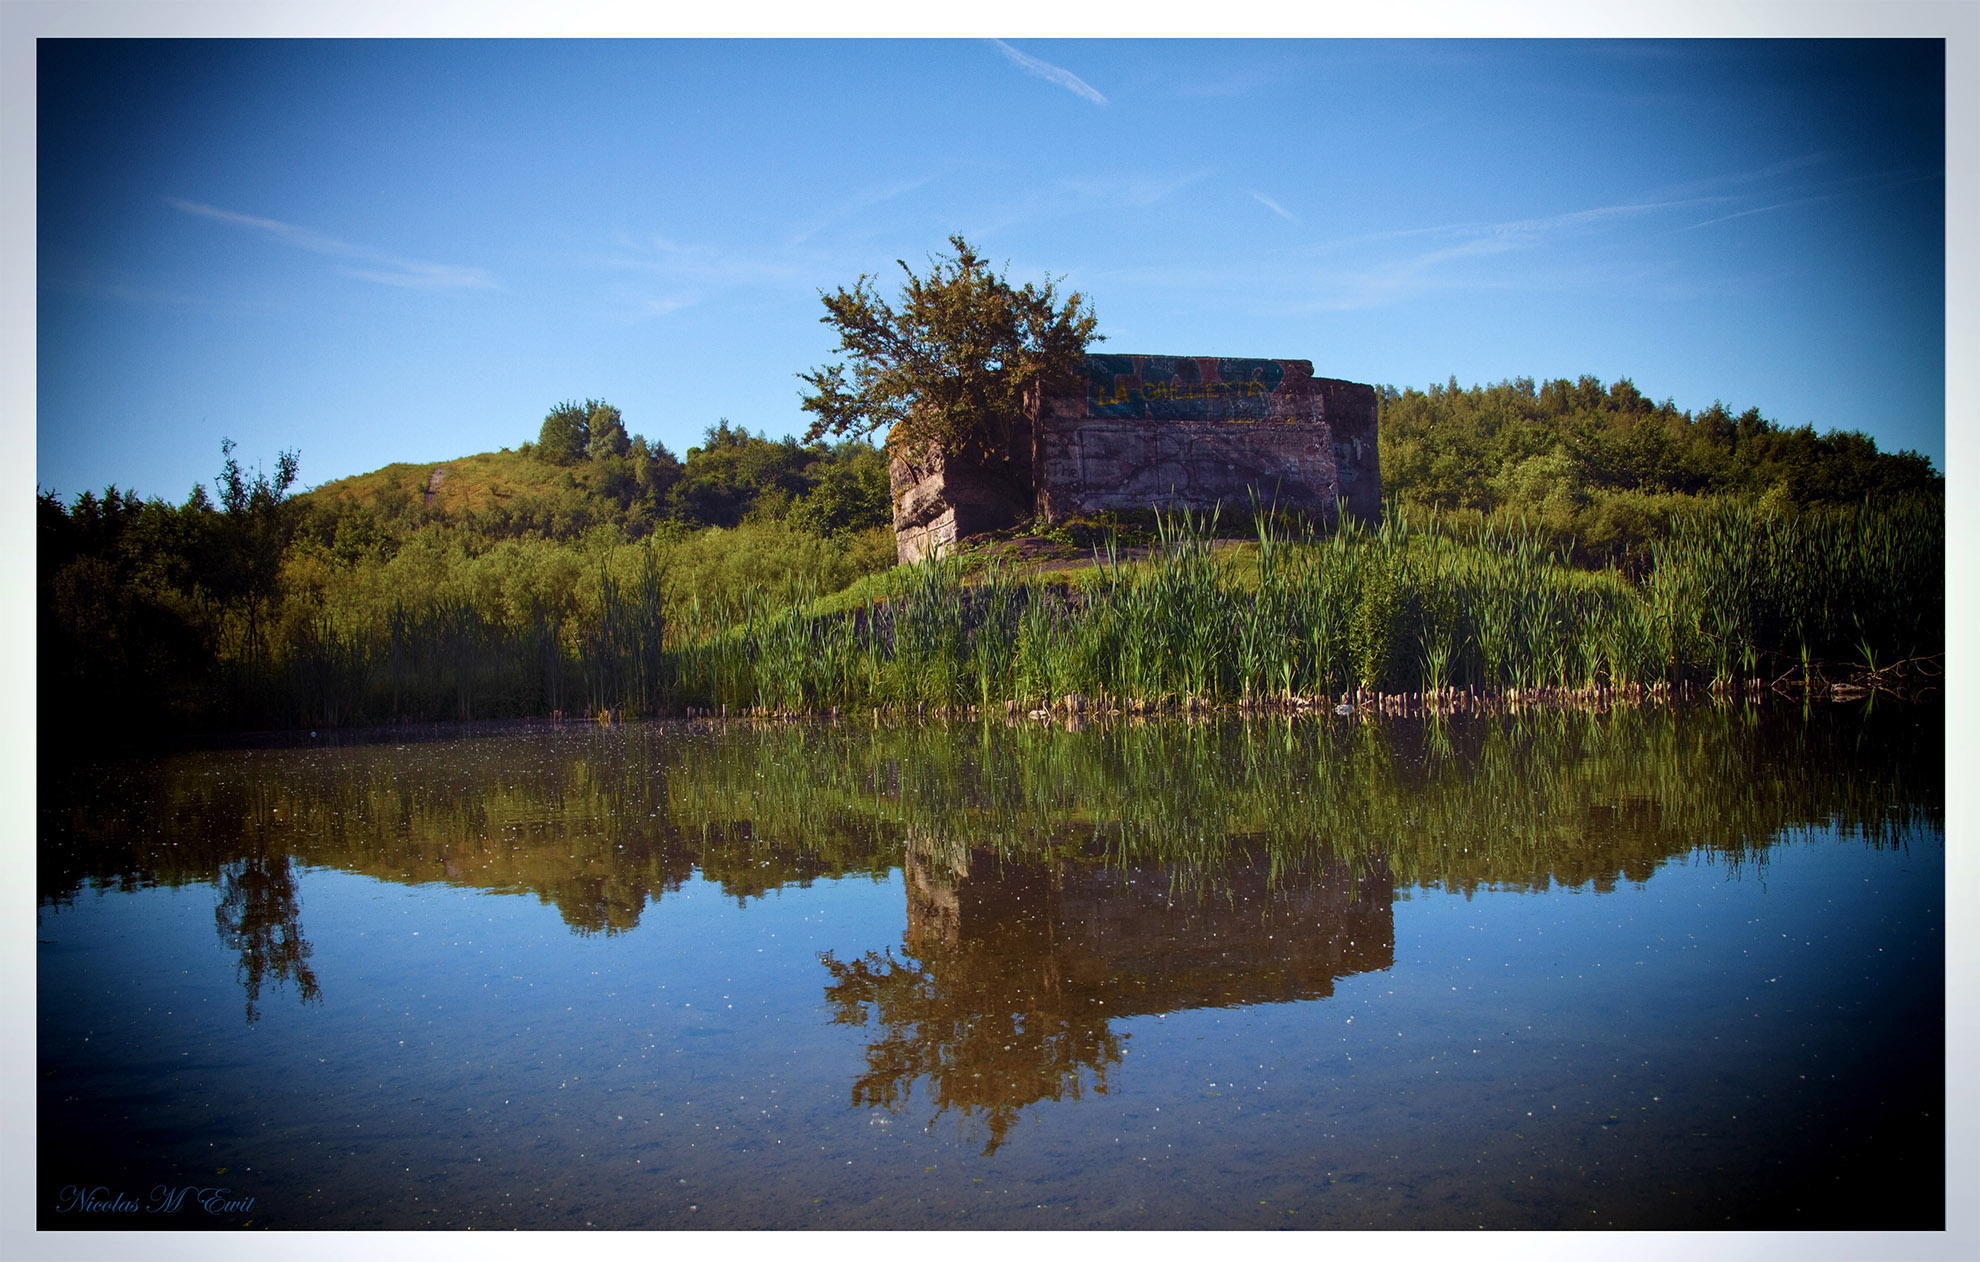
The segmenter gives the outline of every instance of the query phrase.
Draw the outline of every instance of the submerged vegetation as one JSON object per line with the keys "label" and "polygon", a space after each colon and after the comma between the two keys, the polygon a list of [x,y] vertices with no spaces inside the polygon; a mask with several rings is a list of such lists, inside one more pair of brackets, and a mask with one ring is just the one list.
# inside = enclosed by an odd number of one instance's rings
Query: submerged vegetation
{"label": "submerged vegetation", "polygon": [[1922,457],[1882,455],[1861,435],[1817,436],[1715,408],[1696,417],[1590,380],[1383,394],[1384,518],[1326,534],[1258,510],[1156,517],[1152,532],[1101,521],[1055,531],[1082,544],[1081,563],[1041,574],[980,548],[921,566],[893,568],[885,452],[862,442],[800,445],[720,424],[682,460],[626,430],[617,409],[594,399],[553,408],[535,444],[432,466],[396,466],[292,496],[296,455],[284,452],[273,475],[244,473],[227,448],[217,503],[201,486],[180,506],[110,490],[39,503],[41,730],[44,739],[132,737],[204,730],[496,718],[935,710],[1011,714],[1347,704],[1456,710],[1535,696],[1596,702],[1676,691],[1930,689],[1944,645],[1943,486]]}

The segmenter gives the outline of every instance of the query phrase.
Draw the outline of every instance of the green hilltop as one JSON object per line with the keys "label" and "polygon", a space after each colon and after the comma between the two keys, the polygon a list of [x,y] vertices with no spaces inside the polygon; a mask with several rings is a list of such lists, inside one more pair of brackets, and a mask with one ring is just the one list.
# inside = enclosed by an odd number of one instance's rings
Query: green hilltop
{"label": "green hilltop", "polygon": [[548,450],[542,442],[431,463],[395,463],[369,473],[331,480],[296,497],[303,513],[304,536],[328,541],[350,516],[359,529],[402,537],[430,523],[452,525],[488,539],[533,537],[569,541],[599,527],[610,527],[635,540],[660,531],[733,528],[748,520],[786,520],[814,534],[833,538],[890,523],[885,453],[868,442],[804,443],[789,438],[773,440],[722,420],[679,460],[662,444],[636,436],[580,454]]}
{"label": "green hilltop", "polygon": [[[1589,378],[1381,391],[1380,462],[1389,527],[1319,553],[1301,544],[1273,571],[1247,514],[1225,511],[1218,529],[1254,541],[1221,551],[1230,572],[1142,562],[1147,578],[1094,561],[1110,541],[1136,559],[1158,541],[1153,515],[1033,524],[964,546],[961,569],[936,582],[895,568],[886,450],[869,442],[776,440],[722,420],[680,456],[627,431],[616,409],[595,399],[553,408],[536,443],[429,463],[400,462],[293,494],[294,452],[250,479],[226,451],[217,501],[201,489],[180,506],[119,491],[38,497],[39,669],[44,736],[89,738],[104,713],[128,715],[127,733],[629,710],[654,714],[710,705],[897,705],[1021,700],[1009,690],[1045,686],[992,670],[1020,645],[1079,641],[1081,687],[1123,688],[1094,611],[1113,600],[1125,616],[1189,637],[1186,651],[1144,628],[1149,663],[1194,663],[1180,684],[1151,664],[1139,689],[1220,699],[1276,693],[1572,677],[1578,684],[1754,681],[1795,661],[1811,681],[1841,659],[1876,680],[1889,662],[1934,657],[1932,595],[1942,604],[1943,477],[1917,452],[1883,453],[1863,434],[1775,426],[1754,410],[1688,412]],[[1543,663],[1485,648],[1494,628],[1530,620],[1507,601],[1518,590],[1568,608],[1595,601],[1609,650],[1591,632],[1550,643]],[[982,637],[990,608],[1026,634],[1001,648]],[[1196,583],[1186,606],[1161,583]],[[926,626],[901,610],[948,609]],[[924,649],[946,666],[909,667]]]}

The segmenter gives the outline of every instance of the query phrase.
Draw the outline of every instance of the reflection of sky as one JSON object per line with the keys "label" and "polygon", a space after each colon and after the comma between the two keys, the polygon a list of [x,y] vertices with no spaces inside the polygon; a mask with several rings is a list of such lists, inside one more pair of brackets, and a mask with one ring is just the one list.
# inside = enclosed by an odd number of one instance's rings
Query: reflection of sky
{"label": "reflection of sky", "polygon": [[559,399],[602,395],[678,454],[720,417],[778,434],[802,427],[795,375],[830,355],[816,292],[921,259],[960,231],[1021,280],[1059,271],[1095,301],[1111,351],[1311,358],[1320,374],[1404,386],[1595,374],[1696,411],[1719,399],[1788,424],[1867,429],[1885,449],[1918,448],[1944,467],[1943,102],[1939,45],[1895,42],[1210,42],[510,43],[172,42],[41,46],[38,481],[68,494],[109,482],[176,499],[214,472],[223,435],[266,464],[280,447],[300,447],[304,482],[522,443]]}
{"label": "reflection of sky", "polygon": [[[1912,831],[1907,848],[1878,863],[1865,861],[1861,842],[1834,842],[1825,830],[1791,830],[1758,860],[1735,864],[1681,855],[1660,863],[1648,882],[1620,882],[1612,893],[1558,887],[1551,897],[1486,899],[1418,889],[1395,904],[1397,968],[1390,986],[1414,986],[1423,1000],[1439,998],[1483,1027],[1507,1007],[1507,995],[1544,986],[1551,1021],[1585,1039],[1679,1046],[1698,1031],[1686,1024],[1746,1019],[1847,1024],[1882,1005],[1934,995],[1943,972],[1944,914],[1943,843],[1934,832]],[[1881,951],[1899,957],[1894,992],[1863,990],[1862,960]]]}

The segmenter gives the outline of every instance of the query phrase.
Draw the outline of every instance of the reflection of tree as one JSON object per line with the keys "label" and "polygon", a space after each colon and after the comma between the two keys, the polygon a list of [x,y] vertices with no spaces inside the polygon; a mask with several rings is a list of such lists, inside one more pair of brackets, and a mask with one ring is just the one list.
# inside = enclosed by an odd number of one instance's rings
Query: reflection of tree
{"label": "reflection of tree", "polygon": [[271,979],[279,985],[293,981],[303,1002],[320,1002],[320,988],[307,962],[312,950],[300,928],[300,904],[288,854],[271,858],[259,855],[230,861],[221,867],[218,877],[221,893],[215,913],[216,928],[223,943],[240,954],[237,974],[246,994],[246,1019],[251,1024],[259,1018],[258,1003],[264,980]]}
{"label": "reflection of tree", "polygon": [[948,844],[932,833],[910,832],[903,866],[908,920],[903,948],[847,962],[820,956],[832,979],[825,992],[835,1023],[877,1028],[852,1094],[854,1105],[901,1111],[921,1078],[937,1116],[951,1109],[988,1125],[987,1153],[997,1150],[1024,1107],[1107,1092],[1109,1071],[1122,1061],[1124,1037],[1109,1028],[1115,1018],[1188,1009],[1307,999],[1331,994],[1337,978],[1391,967],[1394,961],[1393,888],[1385,868],[1359,874],[1339,863],[1234,872],[1216,891],[1182,889],[1171,870],[1074,859],[1019,861]]}
{"label": "reflection of tree", "polygon": [[1107,1071],[1122,1060],[1122,1037],[1109,1030],[1105,1008],[1095,1008],[1089,996],[1047,986],[1024,989],[1016,975],[1023,968],[1000,950],[972,942],[957,948],[935,943],[925,962],[872,952],[846,964],[826,954],[820,958],[835,979],[826,991],[835,1023],[864,1026],[871,1016],[883,1032],[866,1049],[867,1070],[853,1085],[853,1104],[899,1111],[908,1103],[916,1079],[925,1078],[937,1116],[953,1108],[967,1118],[981,1118],[990,1132],[985,1155],[996,1152],[1022,1108],[1042,1100],[1080,1099],[1090,1074],[1092,1091],[1105,1095]]}

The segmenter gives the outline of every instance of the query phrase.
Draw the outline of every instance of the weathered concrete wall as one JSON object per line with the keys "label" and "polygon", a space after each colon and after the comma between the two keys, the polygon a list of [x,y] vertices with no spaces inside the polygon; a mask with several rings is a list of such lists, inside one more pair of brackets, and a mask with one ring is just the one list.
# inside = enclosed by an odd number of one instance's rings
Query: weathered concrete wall
{"label": "weathered concrete wall", "polygon": [[1041,445],[1046,476],[1039,480],[1038,511],[1051,521],[1080,512],[1145,510],[1155,505],[1247,507],[1254,491],[1259,501],[1332,514],[1337,484],[1334,451],[1326,425],[1273,422],[1172,422],[1165,425],[1087,420],[1047,431]]}
{"label": "weathered concrete wall", "polygon": [[1028,462],[1006,461],[1001,469],[952,457],[938,447],[932,447],[913,462],[897,454],[891,463],[890,478],[898,561],[910,564],[948,549],[959,538],[1012,526],[1033,514]]}
{"label": "weathered concrete wall", "polygon": [[1341,513],[1372,519],[1381,508],[1374,391],[1368,385],[1315,377],[1308,360],[1089,354],[1074,388],[1034,397],[1016,427],[1010,461],[959,465],[935,450],[913,465],[897,457],[892,468],[897,552],[903,562],[917,560],[972,534],[1006,527],[1035,514],[1054,521],[1078,513],[1166,508],[1248,508],[1252,498],[1334,522]]}
{"label": "weathered concrete wall", "polygon": [[1369,385],[1333,379],[1314,378],[1312,383],[1321,396],[1321,414],[1329,429],[1335,461],[1339,512],[1364,521],[1373,521],[1381,515],[1381,483],[1378,452],[1377,402],[1374,389]]}
{"label": "weathered concrete wall", "polygon": [[1248,507],[1251,497],[1335,520],[1339,512],[1372,515],[1379,512],[1379,471],[1375,462],[1375,394],[1369,386],[1314,377],[1309,361],[1130,355],[1089,355],[1079,391],[1049,394],[1034,405],[1036,511],[1051,521],[1080,512],[1145,510],[1151,506]]}

